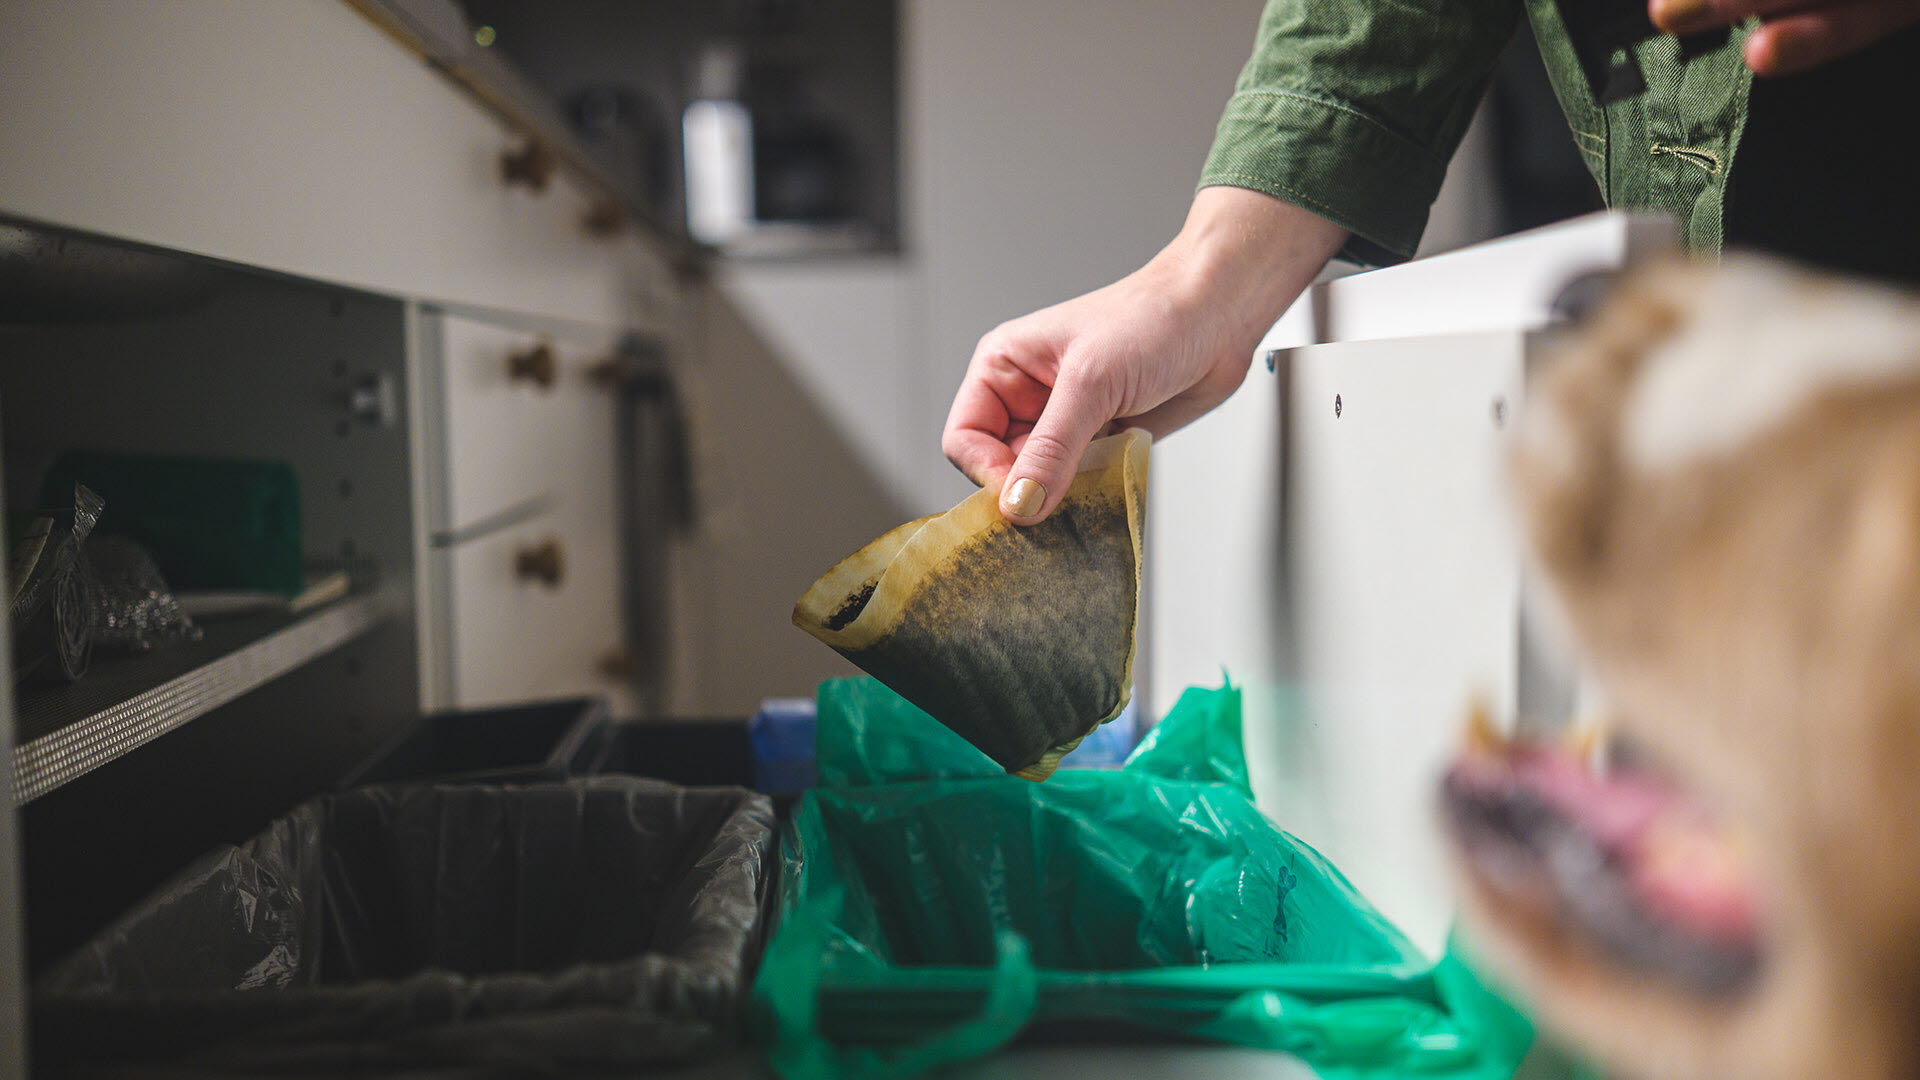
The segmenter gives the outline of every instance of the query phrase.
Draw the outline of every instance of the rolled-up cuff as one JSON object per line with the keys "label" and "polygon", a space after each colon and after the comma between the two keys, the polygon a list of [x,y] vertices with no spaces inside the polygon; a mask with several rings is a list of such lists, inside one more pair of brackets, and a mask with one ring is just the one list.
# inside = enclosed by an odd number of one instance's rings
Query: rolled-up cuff
{"label": "rolled-up cuff", "polygon": [[1234,186],[1261,191],[1316,213],[1353,234],[1339,257],[1370,265],[1388,265],[1409,259],[1418,245],[1447,164],[1423,146],[1351,106],[1301,92],[1263,89],[1239,91],[1229,100],[1198,186]]}

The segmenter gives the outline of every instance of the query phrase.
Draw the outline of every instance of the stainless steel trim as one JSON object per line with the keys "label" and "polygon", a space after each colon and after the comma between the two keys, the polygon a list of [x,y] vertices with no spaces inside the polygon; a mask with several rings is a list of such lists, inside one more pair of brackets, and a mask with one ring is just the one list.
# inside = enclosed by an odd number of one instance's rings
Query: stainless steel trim
{"label": "stainless steel trim", "polygon": [[383,609],[374,595],[348,598],[195,669],[16,748],[12,768],[14,805],[22,805],[327,653],[375,627],[382,619]]}

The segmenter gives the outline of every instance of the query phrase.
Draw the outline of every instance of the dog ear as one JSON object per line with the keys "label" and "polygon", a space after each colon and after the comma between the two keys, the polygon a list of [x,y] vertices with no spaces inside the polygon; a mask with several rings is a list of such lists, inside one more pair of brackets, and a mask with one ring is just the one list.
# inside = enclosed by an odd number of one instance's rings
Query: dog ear
{"label": "dog ear", "polygon": [[1553,345],[1534,375],[1532,390],[1509,464],[1522,522],[1535,558],[1552,577],[1568,584],[1595,578],[1607,562],[1607,528],[1627,470],[1621,454],[1621,422],[1651,346],[1671,335],[1684,319],[1686,299],[1699,289],[1700,270],[1684,264],[1663,264],[1623,278],[1593,312]]}
{"label": "dog ear", "polygon": [[[1841,579],[1836,585],[1867,601],[1903,603],[1920,599],[1920,380],[1884,390],[1881,399],[1868,407],[1879,409],[1895,408],[1903,416],[1892,436],[1876,448],[1875,456],[1863,465],[1858,497],[1847,529]],[[1920,617],[1920,609],[1906,607],[1901,621]]]}

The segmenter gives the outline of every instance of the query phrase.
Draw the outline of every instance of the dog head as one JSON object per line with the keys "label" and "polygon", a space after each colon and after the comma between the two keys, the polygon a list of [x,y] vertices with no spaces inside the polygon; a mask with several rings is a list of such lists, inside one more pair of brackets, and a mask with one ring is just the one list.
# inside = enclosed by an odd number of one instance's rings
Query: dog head
{"label": "dog head", "polygon": [[1516,441],[1513,469],[1521,526],[1549,608],[1605,697],[1611,744],[1592,755],[1481,737],[1448,777],[1444,806],[1460,848],[1466,923],[1482,951],[1549,1025],[1585,1052],[1628,1075],[1655,1077],[1920,1077],[1920,300],[1757,260],[1731,260],[1720,268],[1671,264],[1629,277],[1538,373]]}

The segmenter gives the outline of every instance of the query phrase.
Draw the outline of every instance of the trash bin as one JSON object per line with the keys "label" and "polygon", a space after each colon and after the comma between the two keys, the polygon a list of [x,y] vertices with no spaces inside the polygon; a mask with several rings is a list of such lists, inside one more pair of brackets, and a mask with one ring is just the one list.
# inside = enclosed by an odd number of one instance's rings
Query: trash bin
{"label": "trash bin", "polygon": [[626,720],[609,723],[600,729],[593,770],[597,773],[648,776],[691,785],[753,786],[746,720],[735,717]]}
{"label": "trash bin", "polygon": [[547,701],[476,711],[445,712],[426,715],[388,741],[345,777],[339,786],[343,789],[398,781],[452,783],[528,783],[563,780],[594,773],[598,733],[608,722],[609,709],[604,699],[587,697]]}
{"label": "trash bin", "polygon": [[817,729],[821,785],[799,801],[787,840],[781,917],[754,984],[754,1011],[775,1070],[790,1080],[908,1075],[989,1052],[1025,1031],[1090,1022],[1287,1051],[1329,1077],[1510,1077],[1531,1040],[1529,1027],[1453,958],[1428,961],[1317,852],[1268,823],[1252,802],[1241,745],[1238,691],[1189,691],[1120,770],[1060,770],[1042,784],[1018,779],[873,679],[847,679],[822,684]]}
{"label": "trash bin", "polygon": [[46,1075],[393,1075],[455,1076],[627,1069],[700,1056],[734,1040],[740,1003],[760,942],[774,850],[772,811],[766,797],[737,788],[687,788],[635,777],[598,777],[522,787],[472,785],[372,787],[326,796],[296,808],[249,841],[209,853],[37,982],[32,1006],[35,1061]]}
{"label": "trash bin", "polygon": [[750,718],[677,718],[616,721],[599,728],[594,772],[651,776],[683,783],[743,785],[774,797],[776,809],[784,812],[801,792],[815,783],[813,699],[766,698]]}

